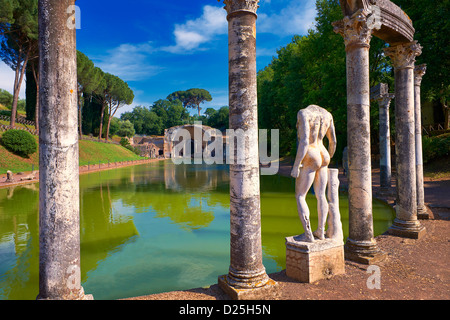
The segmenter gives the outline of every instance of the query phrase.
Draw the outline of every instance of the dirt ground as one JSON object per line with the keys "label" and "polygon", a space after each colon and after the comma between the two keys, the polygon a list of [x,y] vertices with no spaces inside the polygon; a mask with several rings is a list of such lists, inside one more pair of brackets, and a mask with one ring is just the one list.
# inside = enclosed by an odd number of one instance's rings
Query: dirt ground
{"label": "dirt ground", "polygon": [[[376,264],[380,271],[379,288],[368,289],[368,285],[373,283],[370,278],[374,271],[368,270],[369,265],[361,264],[346,260],[346,274],[318,281],[312,284],[301,283],[287,277],[285,271],[275,273],[268,275],[279,284],[279,300],[448,300],[450,296],[450,253],[449,249],[450,235],[450,180],[442,179],[433,180],[425,179],[425,200],[430,209],[430,219],[420,221],[426,229],[426,236],[418,240],[410,239],[384,234],[376,237],[377,244],[387,255],[385,261]],[[200,288],[129,298],[131,300],[229,300],[216,283],[207,288]],[[373,190],[374,196],[385,201],[393,206],[394,191],[390,197],[382,197],[378,195],[379,181],[379,170],[373,169]],[[280,174],[288,175],[290,171],[290,166],[281,166]],[[347,181],[341,172],[341,187],[345,189]]]}

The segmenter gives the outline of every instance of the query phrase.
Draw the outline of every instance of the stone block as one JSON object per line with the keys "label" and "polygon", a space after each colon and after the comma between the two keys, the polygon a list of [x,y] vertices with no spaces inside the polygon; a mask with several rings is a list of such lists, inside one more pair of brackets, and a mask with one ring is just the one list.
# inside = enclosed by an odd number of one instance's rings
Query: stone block
{"label": "stone block", "polygon": [[426,228],[418,223],[417,221],[402,221],[398,219],[395,219],[393,225],[388,229],[388,233],[392,235],[407,238],[415,239],[419,239],[423,238],[426,234]]}
{"label": "stone block", "polygon": [[307,242],[299,241],[298,237],[286,237],[286,275],[291,278],[306,283],[312,283],[322,279],[328,279],[336,275],[345,273],[344,247],[342,241],[338,241],[330,239],[321,240],[317,240],[313,242]]}
{"label": "stone block", "polygon": [[246,289],[236,288],[232,286],[228,283],[226,275],[223,275],[218,278],[218,285],[231,299],[236,300],[274,300],[278,299],[280,294],[279,287],[278,283],[271,279],[264,285],[260,287]]}

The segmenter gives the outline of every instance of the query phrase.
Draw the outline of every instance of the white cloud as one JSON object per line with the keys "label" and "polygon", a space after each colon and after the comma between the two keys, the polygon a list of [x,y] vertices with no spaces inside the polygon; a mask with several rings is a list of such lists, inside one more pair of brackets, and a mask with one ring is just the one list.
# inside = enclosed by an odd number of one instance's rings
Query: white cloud
{"label": "white cloud", "polygon": [[99,66],[103,71],[116,75],[125,81],[136,81],[148,78],[158,73],[161,68],[151,64],[150,59],[151,54],[156,51],[152,46],[150,42],[135,44],[123,44],[113,49],[107,51],[108,55],[104,56],[92,57],[92,59],[98,67]]}
{"label": "white cloud", "polygon": [[225,34],[227,33],[227,28],[226,11],[221,7],[216,7],[207,5],[203,7],[203,13],[201,17],[193,20],[189,20],[183,24],[176,24],[174,32],[175,40],[175,45],[162,48],[162,50],[174,53],[189,53],[196,50],[204,50],[199,46],[212,40],[216,35]]}
{"label": "white cloud", "polygon": [[[226,34],[227,28],[226,11],[221,7],[206,5],[203,8],[203,14],[198,18],[186,21],[184,24],[176,24],[173,33],[175,40],[174,45],[161,48],[161,50],[173,53],[190,53],[201,50],[207,50],[203,45],[213,40],[216,36]],[[273,3],[269,0],[265,0],[264,4],[267,4],[266,9],[273,8],[273,11],[268,13],[262,12],[258,12],[257,32],[268,33],[283,36],[298,34],[305,34],[314,25],[316,14],[315,0],[297,1],[299,0],[289,0],[280,9],[280,3]]]}
{"label": "white cloud", "polygon": [[282,36],[298,34],[306,34],[308,30],[313,27],[315,21],[316,13],[315,0],[300,1],[296,0],[291,0],[288,5],[276,13],[271,14],[267,14],[263,12],[258,14],[257,31],[263,33],[270,33]]}
{"label": "white cloud", "polygon": [[[15,76],[15,72],[8,66],[2,61],[0,59],[0,89],[4,89],[13,94],[14,82]],[[20,99],[25,99],[25,76],[24,79],[21,85],[19,96]]]}

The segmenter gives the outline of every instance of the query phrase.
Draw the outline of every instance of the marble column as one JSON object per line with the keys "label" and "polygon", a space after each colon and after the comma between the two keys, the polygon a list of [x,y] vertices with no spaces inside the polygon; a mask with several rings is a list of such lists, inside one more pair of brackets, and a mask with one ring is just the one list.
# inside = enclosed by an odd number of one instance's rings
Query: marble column
{"label": "marble column", "polygon": [[395,112],[396,138],[395,142],[396,148],[397,202],[395,207],[396,211],[396,217],[389,231],[392,234],[405,237],[414,238],[419,238],[426,232],[417,219],[417,200],[416,177],[415,123],[414,100],[414,69],[415,57],[421,54],[421,47],[416,41],[408,43],[401,43],[393,45],[385,49],[385,54],[391,58],[393,62],[395,73],[395,93],[396,101]]}
{"label": "marble column", "polygon": [[350,17],[346,16],[343,20],[333,23],[335,33],[341,34],[344,38],[346,53],[347,83],[347,130],[349,181],[348,191],[349,197],[349,234],[345,246],[345,255],[347,259],[369,264],[385,259],[385,254],[379,249],[374,238],[372,210],[372,186],[371,163],[370,126],[370,97],[369,74],[369,55],[370,41],[372,37],[372,28],[368,25],[367,16],[371,13],[361,10]]}
{"label": "marble column", "polygon": [[67,13],[68,7],[74,5],[75,0],[39,0],[39,34],[40,68],[39,159],[39,293],[37,300],[70,300],[91,299],[91,295],[85,295],[81,283],[80,260],[80,240],[79,167],[77,93],[76,33],[74,28],[70,28],[68,20],[71,16]]}
{"label": "marble column", "polygon": [[390,123],[389,110],[391,101],[394,95],[388,93],[384,94],[377,99],[379,107],[379,129],[380,151],[380,191],[382,194],[386,194],[390,192],[392,186],[391,181],[391,150],[390,127]]}
{"label": "marble column", "polygon": [[422,78],[426,71],[426,64],[416,65],[414,71],[414,83],[415,105],[415,131],[416,153],[416,175],[417,197],[417,214],[419,219],[429,219],[429,214],[427,208],[425,205],[424,191],[423,168],[422,134],[421,111],[421,84]]}
{"label": "marble column", "polygon": [[228,23],[229,59],[229,85],[230,129],[237,135],[237,140],[230,151],[233,160],[230,164],[230,265],[228,275],[219,277],[219,286],[234,299],[253,299],[259,293],[270,296],[271,290],[276,284],[268,277],[262,262],[259,163],[257,110],[256,29],[257,10],[259,0],[224,0]]}

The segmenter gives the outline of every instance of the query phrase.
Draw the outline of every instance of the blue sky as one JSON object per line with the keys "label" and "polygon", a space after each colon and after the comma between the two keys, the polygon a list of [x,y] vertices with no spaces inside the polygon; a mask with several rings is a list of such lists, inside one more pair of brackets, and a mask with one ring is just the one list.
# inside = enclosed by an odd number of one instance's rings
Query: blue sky
{"label": "blue sky", "polygon": [[[77,30],[77,47],[106,72],[114,74],[126,81],[135,93],[135,99],[132,105],[119,109],[118,113],[131,110],[136,105],[148,106],[158,99],[163,99],[173,91],[195,88],[205,88],[211,93],[213,100],[203,105],[203,111],[208,107],[218,108],[228,104],[228,52],[226,12],[223,8],[223,1],[211,0],[167,0],[130,0],[125,2],[116,0],[76,0],[81,12],[81,29]],[[258,12],[257,29],[257,64],[258,70],[269,64],[277,49],[289,43],[295,34],[306,34],[307,30],[312,27],[316,13],[315,8],[315,0],[261,0]],[[4,64],[0,62],[0,87],[12,91],[13,74]]]}

